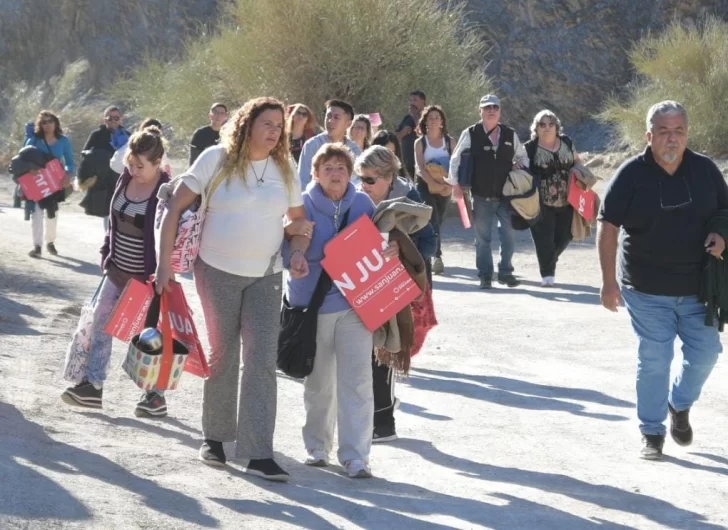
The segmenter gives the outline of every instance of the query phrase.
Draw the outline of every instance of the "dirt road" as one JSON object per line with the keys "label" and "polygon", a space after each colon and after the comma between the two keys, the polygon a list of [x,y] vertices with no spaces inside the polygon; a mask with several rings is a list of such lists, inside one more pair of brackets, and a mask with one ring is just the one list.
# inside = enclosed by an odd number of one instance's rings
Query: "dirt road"
{"label": "dirt road", "polygon": [[[634,414],[635,341],[625,311],[612,316],[598,305],[598,270],[593,242],[571,245],[559,266],[556,290],[541,289],[531,242],[523,235],[515,258],[516,272],[525,280],[520,288],[477,291],[471,235],[456,226],[457,219],[447,220],[446,275],[436,278],[435,298],[440,324],[415,362],[411,376],[397,387],[402,406],[396,417],[401,441],[372,448],[373,480],[351,481],[336,466],[325,470],[306,468],[300,430],[303,422],[302,385],[280,376],[276,439],[277,459],[293,475],[290,484],[272,484],[242,475],[239,466],[220,471],[199,464],[201,380],[186,375],[179,390],[169,393],[170,417],[159,421],[136,419],[131,411],[140,393],[119,368],[125,345],[116,343],[102,413],[82,413],[61,404],[63,356],[81,306],[99,283],[98,249],[102,235],[101,219],[86,217],[76,206],[64,207],[59,221],[58,258],[30,259],[30,224],[23,221],[21,210],[10,208],[8,179],[0,179],[0,529],[130,528],[401,528],[582,529],[667,528],[698,530],[728,528],[728,366],[721,360],[692,415],[697,441],[686,451],[668,440],[663,463],[638,460],[639,435]],[[182,280],[204,333],[198,301],[188,278]]]}

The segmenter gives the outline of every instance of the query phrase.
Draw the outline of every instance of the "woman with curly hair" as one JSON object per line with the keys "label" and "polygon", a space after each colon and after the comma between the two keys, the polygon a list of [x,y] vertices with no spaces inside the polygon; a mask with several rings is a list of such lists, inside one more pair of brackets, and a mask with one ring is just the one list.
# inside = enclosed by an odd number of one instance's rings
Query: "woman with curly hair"
{"label": "woman with curly hair", "polygon": [[290,151],[297,164],[298,162],[304,145],[306,141],[317,134],[319,129],[316,118],[310,108],[301,103],[292,105],[287,120],[287,128],[289,132],[290,147]]}
{"label": "woman with curly hair", "polygon": [[[73,148],[68,137],[63,134],[59,117],[50,110],[42,110],[37,117],[34,126],[33,135],[26,140],[25,146],[34,146],[60,161],[66,172],[66,177],[63,184],[64,188],[68,186],[76,168],[74,160]],[[30,218],[32,226],[33,242],[33,250],[29,251],[29,256],[35,258],[41,258],[44,231],[43,212],[38,203],[26,200],[26,211]],[[57,201],[46,206],[45,233],[46,249],[50,255],[58,255],[55,244],[58,210]]]}
{"label": "woman with curly hair", "polygon": [[[223,442],[237,441],[236,458],[248,461],[244,472],[270,480],[285,481],[290,477],[273,459],[273,436],[275,424],[277,391],[276,362],[282,278],[281,247],[285,233],[294,252],[303,256],[313,233],[313,225],[305,219],[300,183],[290,155],[283,103],[273,98],[256,98],[245,103],[222,128],[220,144],[206,149],[186,172],[175,190],[162,223],[157,281],[158,290],[169,289],[169,282],[174,279],[170,261],[180,215],[197,201],[204,188],[209,198],[194,275],[206,322],[211,351],[209,362],[212,375],[204,383],[202,424],[204,440],[199,453],[200,460],[213,467],[226,464]],[[299,257],[291,268],[293,278],[308,275],[307,262]],[[241,341],[243,369],[240,377]],[[285,229],[282,220],[287,217],[289,222]]]}

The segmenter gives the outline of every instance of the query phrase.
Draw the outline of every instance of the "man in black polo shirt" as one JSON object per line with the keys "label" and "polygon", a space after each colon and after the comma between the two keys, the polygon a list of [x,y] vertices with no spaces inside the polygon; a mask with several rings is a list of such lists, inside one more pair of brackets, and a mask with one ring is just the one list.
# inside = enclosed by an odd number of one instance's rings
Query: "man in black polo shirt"
{"label": "man in black polo shirt", "polygon": [[509,201],[503,199],[503,187],[510,172],[515,168],[526,168],[530,165],[528,155],[513,129],[500,123],[501,111],[500,100],[495,94],[481,97],[480,104],[481,121],[463,131],[451,158],[447,182],[453,186],[456,200],[461,191],[457,185],[461,158],[464,152],[469,151],[472,161],[471,191],[473,198],[473,224],[476,234],[476,263],[481,289],[491,289],[494,268],[491,246],[492,233],[497,221],[501,247],[498,269],[498,282],[514,288],[520,284],[513,274],[512,258],[515,244],[513,229],[511,223],[512,208]]}
{"label": "man in black polo shirt", "polygon": [[[606,308],[614,312],[623,299],[639,340],[637,378],[637,412],[643,437],[641,456],[646,459],[661,459],[666,430],[663,423],[669,414],[671,418],[670,434],[678,445],[690,445],[693,435],[689,420],[689,410],[697,399],[722,350],[717,327],[705,326],[706,306],[699,301],[701,274],[708,255],[721,256],[726,242],[716,233],[706,233],[706,223],[721,209],[728,208],[728,189],[721,173],[711,160],[687,149],[688,119],[685,108],[675,101],[663,101],[650,108],[646,120],[648,145],[643,153],[625,162],[609,183],[599,217],[598,246],[603,278],[601,301]],[[676,335],[682,340],[683,362],[680,372],[670,384],[670,371]],[[616,276],[617,248],[620,248],[619,273],[621,289]]]}
{"label": "man in black polo shirt", "polygon": [[194,133],[190,142],[190,147],[189,166],[191,166],[200,154],[208,147],[218,144],[220,136],[220,128],[224,125],[228,118],[228,109],[223,103],[215,103],[211,106],[209,115],[210,125],[199,128]]}
{"label": "man in black polo shirt", "polygon": [[402,156],[405,168],[410,178],[414,179],[415,175],[415,159],[414,144],[417,138],[416,130],[422,111],[426,105],[426,94],[418,89],[409,94],[409,112],[403,119],[396,131],[396,135],[400,142],[402,152]]}

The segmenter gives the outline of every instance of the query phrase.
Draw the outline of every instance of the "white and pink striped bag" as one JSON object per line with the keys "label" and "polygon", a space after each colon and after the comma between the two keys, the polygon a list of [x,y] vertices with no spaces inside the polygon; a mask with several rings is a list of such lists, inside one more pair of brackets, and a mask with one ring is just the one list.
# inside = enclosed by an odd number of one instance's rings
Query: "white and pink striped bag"
{"label": "white and pink striped bag", "polygon": [[[203,189],[200,198],[191,207],[184,211],[180,217],[176,236],[171,257],[171,266],[173,271],[177,273],[183,273],[191,271],[199,253],[201,237],[207,207],[210,199],[224,179],[221,169],[222,165],[222,159],[207,190]],[[169,182],[160,186],[157,196],[159,200],[157,207],[155,219],[155,242],[157,255],[159,255],[160,236],[162,219],[174,191],[181,181],[185,174],[176,177]]]}

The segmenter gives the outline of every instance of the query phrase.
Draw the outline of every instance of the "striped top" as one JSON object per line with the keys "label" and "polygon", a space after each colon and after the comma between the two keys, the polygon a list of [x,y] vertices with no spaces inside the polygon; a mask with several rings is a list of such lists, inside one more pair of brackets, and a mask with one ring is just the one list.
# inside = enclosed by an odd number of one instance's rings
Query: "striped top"
{"label": "striped top", "polygon": [[148,200],[137,202],[132,201],[127,198],[127,187],[118,195],[112,206],[112,214],[115,218],[117,229],[113,234],[114,240],[114,250],[111,260],[118,269],[132,275],[144,275],[144,223]]}

